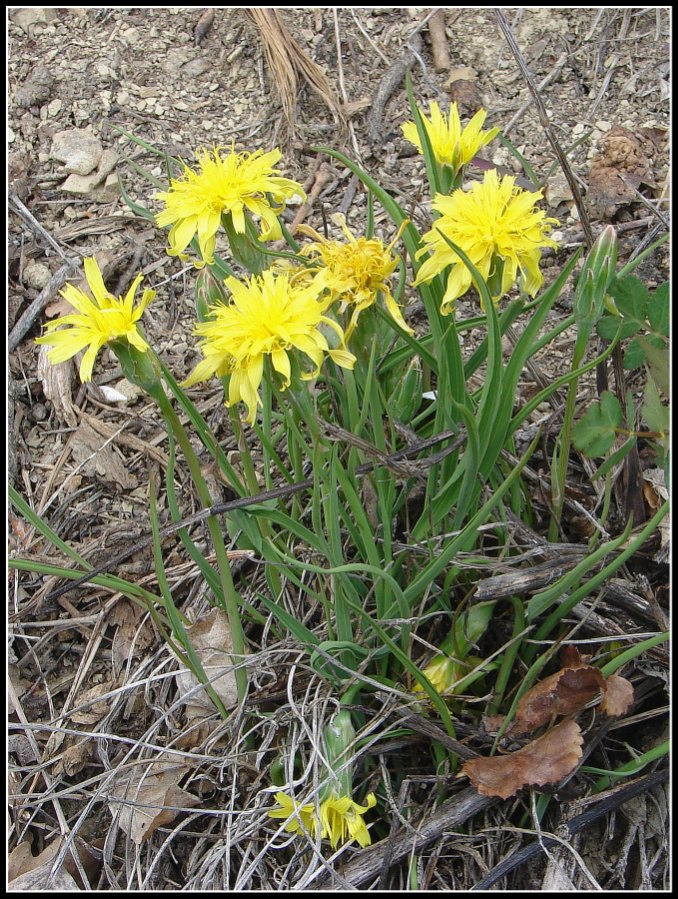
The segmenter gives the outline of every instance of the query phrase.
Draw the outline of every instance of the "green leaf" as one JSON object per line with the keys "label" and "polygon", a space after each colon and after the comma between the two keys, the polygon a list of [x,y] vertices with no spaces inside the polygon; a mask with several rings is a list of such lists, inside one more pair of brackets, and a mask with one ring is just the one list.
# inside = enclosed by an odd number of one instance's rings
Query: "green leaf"
{"label": "green leaf", "polygon": [[667,398],[670,393],[669,350],[667,345],[660,338],[651,336],[645,337],[640,336],[638,340],[645,357],[645,361],[651,377]]}
{"label": "green leaf", "polygon": [[655,431],[661,435],[665,435],[670,430],[670,416],[668,406],[663,405],[656,385],[652,378],[648,378],[645,388],[643,403],[641,409],[643,419],[647,424],[651,430]]}
{"label": "green leaf", "polygon": [[646,286],[636,276],[629,276],[613,283],[610,287],[609,292],[613,297],[618,310],[625,319],[636,322],[640,328],[644,326],[650,297]]}
{"label": "green leaf", "polygon": [[591,457],[603,456],[614,443],[616,436],[616,429],[621,425],[622,417],[622,408],[617,398],[611,393],[606,391],[601,396],[600,400],[589,408],[583,417],[575,426],[572,433],[574,446]]}
{"label": "green leaf", "polygon": [[652,327],[653,331],[668,337],[669,333],[670,318],[669,291],[669,282],[664,282],[651,294],[647,308],[647,317]]}
{"label": "green leaf", "polygon": [[606,459],[594,473],[591,477],[592,481],[603,477],[624,459],[637,443],[637,436],[634,434],[627,439],[621,447],[620,447]]}
{"label": "green leaf", "polygon": [[606,314],[597,323],[596,328],[599,335],[606,340],[613,340],[619,331],[619,339],[626,339],[637,333],[642,327],[641,323],[624,319],[614,315]]}
{"label": "green leaf", "polygon": [[639,335],[630,342],[624,354],[623,367],[627,370],[633,370],[641,367],[646,361],[646,351],[649,346],[658,350],[665,350],[665,344],[662,338],[655,335],[651,335],[647,336]]}

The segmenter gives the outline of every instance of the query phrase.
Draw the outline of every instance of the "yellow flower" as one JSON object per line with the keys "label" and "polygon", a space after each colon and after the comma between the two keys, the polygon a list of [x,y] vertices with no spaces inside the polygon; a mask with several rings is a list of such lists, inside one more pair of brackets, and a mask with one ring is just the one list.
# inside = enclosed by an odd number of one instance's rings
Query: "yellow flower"
{"label": "yellow flower", "polygon": [[[190,386],[215,374],[220,377],[230,375],[227,406],[242,400],[248,407],[247,421],[253,423],[257,407],[261,402],[258,392],[263,376],[264,358],[269,356],[274,369],[281,375],[285,386],[290,383],[291,371],[290,352],[296,349],[311,359],[314,368],[301,374],[303,379],[317,377],[325,353],[344,368],[353,368],[356,358],[346,350],[343,331],[338,324],[324,314],[330,301],[319,299],[319,289],[314,285],[293,285],[289,274],[266,271],[243,281],[230,277],[225,279],[225,284],[232,296],[229,305],[214,305],[209,311],[211,319],[197,324],[194,332],[203,338],[202,349],[204,357],[187,379],[184,386]],[[336,332],[340,346],[333,350],[320,329],[322,324]]]}
{"label": "yellow flower", "polygon": [[269,810],[268,815],[274,819],[287,819],[285,826],[286,831],[295,834],[300,834],[306,831],[315,837],[321,826],[313,804],[299,805],[282,791],[281,791],[275,794],[275,799],[280,807]]}
{"label": "yellow flower", "polygon": [[275,794],[275,798],[279,807],[271,809],[267,814],[274,819],[286,819],[285,830],[290,833],[301,834],[305,831],[315,838],[319,832],[322,839],[328,838],[333,848],[349,839],[356,839],[362,848],[371,844],[371,837],[362,816],[376,804],[376,798],[372,792],[366,798],[366,806],[361,806],[346,795],[339,797],[334,793],[321,803],[319,818],[313,804],[299,805],[282,791]]}
{"label": "yellow flower", "polygon": [[[458,662],[445,655],[441,654],[436,656],[423,670],[424,674],[439,693],[443,694],[451,688],[461,677],[461,667]],[[424,690],[418,682],[414,687],[415,692]]]}
{"label": "yellow flower", "polygon": [[400,235],[400,231],[387,247],[379,239],[356,238],[347,227],[344,217],[338,214],[334,218],[340,226],[346,238],[347,243],[326,239],[310,227],[301,225],[297,230],[315,238],[315,242],[304,248],[302,253],[312,259],[320,260],[322,267],[316,276],[315,285],[330,292],[332,300],[341,300],[340,313],[351,305],[352,313],[346,332],[346,340],[350,337],[356,326],[361,312],[375,302],[379,293],[383,295],[388,311],[399,326],[408,333],[415,333],[406,323],[392,294],[390,284],[391,277],[398,264],[398,260],[390,254]]}
{"label": "yellow flower", "polygon": [[376,798],[372,792],[366,798],[367,805],[361,806],[346,795],[338,797],[333,793],[321,803],[320,812],[322,827],[322,837],[328,837],[333,848],[350,838],[357,840],[361,847],[365,847],[371,844],[371,837],[362,816],[371,808],[376,805]]}
{"label": "yellow flower", "polygon": [[53,347],[47,354],[53,365],[68,360],[86,347],[79,369],[81,381],[91,381],[94,363],[99,350],[110,341],[125,340],[140,352],[146,352],[149,348],[147,343],[136,328],[145,308],[155,296],[155,291],[145,288],[140,304],[134,308],[135,293],[143,277],[140,273],[135,279],[124,298],[117,298],[106,289],[100,269],[94,258],[85,258],[84,263],[85,275],[94,299],[69,283],[60,293],[77,310],[72,314],[68,314],[46,324],[44,335],[36,339],[36,343],[49,345]]}
{"label": "yellow flower", "polygon": [[547,218],[544,212],[536,208],[541,192],[529,192],[515,187],[515,177],[509,176],[499,179],[496,170],[486,172],[483,182],[476,182],[467,193],[458,189],[449,196],[437,195],[432,204],[439,217],[423,239],[427,245],[417,253],[418,258],[429,251],[433,254],[423,261],[413,286],[429,281],[450,267],[440,312],[447,314],[453,310],[455,300],[472,286],[472,274],[444,238],[449,239],[463,250],[485,279],[501,270],[501,278],[491,291],[495,302],[511,288],[520,272],[525,292],[534,297],[544,280],[539,269],[542,247],[557,247],[556,242],[546,236],[558,219]]}
{"label": "yellow flower", "polygon": [[[450,105],[449,121],[446,114],[442,113],[437,102],[433,100],[430,105],[430,120],[421,112],[422,120],[435,157],[439,164],[450,166],[455,172],[472,160],[482,147],[491,142],[499,132],[499,128],[493,128],[488,131],[481,131],[487,114],[485,110],[479,110],[463,130],[456,103]],[[418,148],[421,154],[423,150],[415,122],[407,122],[402,125],[403,136]]]}
{"label": "yellow flower", "polygon": [[219,151],[225,148],[215,147],[211,152],[205,149],[196,153],[199,169],[196,173],[184,163],[184,175],[179,179],[171,179],[169,191],[157,194],[157,198],[165,203],[165,209],[156,216],[156,222],[160,228],[172,225],[169,235],[169,255],[181,255],[197,232],[203,263],[211,264],[214,260],[216,236],[223,214],[230,215],[235,233],[246,234],[246,211],[261,218],[261,240],[280,240],[282,233],[278,216],[284,207],[284,201],[296,195],[305,201],[305,193],[299,184],[278,174],[274,167],[282,155],[279,149],[266,152],[259,150],[252,153],[236,153],[233,148],[223,158]]}

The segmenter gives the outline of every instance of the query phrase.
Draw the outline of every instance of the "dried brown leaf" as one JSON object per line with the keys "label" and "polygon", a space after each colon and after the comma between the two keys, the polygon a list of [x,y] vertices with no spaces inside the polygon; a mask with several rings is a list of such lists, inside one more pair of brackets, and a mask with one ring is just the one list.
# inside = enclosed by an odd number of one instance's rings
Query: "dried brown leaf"
{"label": "dried brown leaf", "polygon": [[619,675],[614,674],[606,679],[606,690],[603,696],[600,706],[600,710],[609,716],[622,716],[632,707],[634,699],[634,693],[633,686],[630,681]]}
{"label": "dried brown leaf", "polygon": [[119,820],[119,825],[138,846],[149,838],[158,827],[170,824],[181,811],[188,811],[200,802],[195,796],[179,787],[178,782],[188,769],[184,766],[173,765],[141,779],[134,777],[128,779],[114,787],[112,805],[122,804]]}
{"label": "dried brown leaf", "polygon": [[[233,669],[234,661],[231,655],[233,648],[232,636],[227,614],[219,609],[213,609],[209,614],[187,630],[188,637],[199,658],[204,670],[210,681],[213,688],[226,708],[233,707],[238,701],[235,673]],[[193,691],[187,699],[186,716],[190,720],[213,714],[214,705],[204,688],[198,691],[193,689],[200,683],[189,670],[185,669],[178,673],[176,677],[178,690],[182,696]]]}
{"label": "dried brown leaf", "polygon": [[76,432],[72,434],[69,441],[72,456],[75,462],[88,476],[100,479],[119,489],[126,490],[134,489],[138,484],[136,477],[130,473],[125,463],[116,450],[111,444],[111,440],[101,435],[85,421],[81,421]]}
{"label": "dried brown leaf", "polygon": [[37,856],[32,856],[28,842],[20,843],[13,851],[9,859],[8,874],[8,890],[15,892],[48,891],[57,893],[79,891],[80,887],[64,867],[59,868],[52,876],[53,863],[61,846],[61,839],[55,839]]}
{"label": "dried brown leaf", "polygon": [[49,361],[48,354],[51,348],[45,345],[40,345],[38,353],[37,370],[37,376],[41,382],[44,396],[51,402],[57,421],[65,422],[71,427],[76,427],[78,422],[73,401],[73,393],[76,371],[73,360],[67,360],[63,363],[53,364]]}
{"label": "dried brown leaf", "polygon": [[560,658],[562,669],[570,668],[574,669],[579,668],[587,664],[586,660],[582,657],[577,647],[572,644],[566,644],[562,649],[560,653]]}
{"label": "dried brown leaf", "polygon": [[653,185],[653,177],[650,157],[654,152],[654,146],[650,140],[623,127],[614,127],[600,139],[601,150],[592,161],[589,174],[587,199],[593,210],[602,216],[612,216],[618,207],[637,201],[637,191],[641,184]]}
{"label": "dried brown leaf", "polygon": [[556,716],[572,715],[581,709],[601,691],[605,689],[605,680],[599,669],[592,666],[562,669],[534,686],[520,700],[516,714],[516,720],[509,733],[529,733],[547,724]]}
{"label": "dried brown leaf", "polygon": [[460,773],[469,777],[473,785],[481,794],[504,799],[514,795],[522,788],[528,786],[542,786],[560,781],[574,771],[581,757],[583,738],[579,727],[573,719],[567,719],[516,752],[502,756],[475,759],[465,762]]}

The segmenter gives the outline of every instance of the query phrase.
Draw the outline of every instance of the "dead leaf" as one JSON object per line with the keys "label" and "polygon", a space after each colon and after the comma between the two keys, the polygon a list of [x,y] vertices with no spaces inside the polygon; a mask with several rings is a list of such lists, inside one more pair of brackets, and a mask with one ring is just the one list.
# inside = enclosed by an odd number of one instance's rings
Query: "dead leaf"
{"label": "dead leaf", "polygon": [[[113,788],[112,806],[122,805],[118,821],[119,825],[136,844],[140,845],[150,837],[158,827],[172,823],[178,813],[189,810],[199,804],[199,800],[192,794],[178,786],[178,782],[188,770],[186,766],[170,765],[157,773],[148,775],[138,779],[133,776]],[[156,763],[153,767],[163,767],[163,763]]]}
{"label": "dead leaf", "polygon": [[77,891],[81,890],[73,878],[63,866],[52,876],[53,863],[61,845],[60,837],[51,843],[38,855],[33,857],[30,848],[30,844],[26,841],[18,845],[10,855],[8,867],[8,890],[17,892],[46,891],[57,893]]}
{"label": "dead leaf", "polygon": [[[238,701],[237,688],[232,656],[233,646],[227,613],[215,608],[207,616],[186,630],[187,634],[214,689],[226,708],[235,706]],[[176,675],[178,691],[183,695],[193,691],[187,698],[186,716],[190,720],[196,717],[204,717],[213,713],[214,705],[204,688],[196,691],[199,682],[188,669],[184,669]]]}
{"label": "dead leaf", "polygon": [[73,776],[81,772],[91,759],[94,751],[94,740],[87,738],[67,747],[63,752],[61,757],[55,766],[54,772],[56,777],[63,773],[67,776]]}
{"label": "dead leaf", "polygon": [[102,700],[98,698],[110,692],[114,685],[110,680],[96,685],[80,693],[77,698],[78,708],[68,715],[73,723],[85,726],[90,726],[96,723],[108,713],[110,706],[110,702],[107,698]]}
{"label": "dead leaf", "polygon": [[86,421],[81,421],[77,429],[69,439],[71,454],[76,465],[88,476],[102,480],[122,490],[130,490],[136,487],[138,483],[137,479],[128,470],[124,461],[112,445],[110,439],[98,434]]}
{"label": "dead leaf", "polygon": [[542,786],[560,781],[573,772],[581,758],[583,738],[579,727],[573,719],[567,719],[521,749],[513,753],[502,756],[474,759],[464,763],[459,775],[466,775],[480,794],[505,799],[511,797],[525,786]]}
{"label": "dead leaf", "polygon": [[[32,855],[30,842],[26,841],[19,844],[11,853],[8,860],[8,881],[13,881],[10,886],[10,890],[17,891],[32,889],[44,891],[47,887],[46,881],[49,875],[53,862],[63,845],[63,837],[54,839],[37,857]],[[76,837],[71,846],[75,845],[80,862],[89,881],[87,885],[82,883],[82,878],[72,852],[72,848],[66,853],[62,869],[57,872],[56,879],[49,882],[50,891],[60,892],[78,890],[88,888],[96,883],[101,865],[101,853],[80,837]]]}
{"label": "dead leaf", "polygon": [[121,598],[111,609],[108,615],[108,622],[116,627],[112,644],[111,656],[113,675],[117,681],[132,657],[139,656],[154,643],[154,634],[146,612],[127,599]]}
{"label": "dead leaf", "polygon": [[634,699],[634,693],[633,686],[630,681],[619,675],[613,674],[606,681],[606,690],[603,696],[600,706],[601,711],[610,716],[622,716],[632,707]]}
{"label": "dead leaf", "polygon": [[586,665],[589,657],[583,658],[578,649],[574,644],[565,644],[561,650],[560,655],[561,664],[563,669],[568,668],[578,668]]}
{"label": "dead leaf", "polygon": [[637,192],[642,183],[654,187],[651,158],[655,151],[655,146],[649,138],[622,127],[614,127],[600,138],[600,151],[592,161],[589,174],[587,200],[592,210],[602,218],[610,218],[619,207],[637,201]]}
{"label": "dead leaf", "polygon": [[515,724],[509,729],[508,734],[529,733],[549,723],[554,717],[574,714],[580,710],[601,691],[605,689],[605,680],[599,669],[592,666],[580,666],[582,667],[562,669],[534,686],[520,700],[517,710]]}
{"label": "dead leaf", "polygon": [[44,396],[51,402],[56,418],[61,422],[65,422],[71,427],[76,427],[78,422],[73,402],[73,388],[76,370],[72,359],[55,365],[50,362],[48,358],[50,347],[40,344],[38,353],[37,368],[37,377],[41,382]]}

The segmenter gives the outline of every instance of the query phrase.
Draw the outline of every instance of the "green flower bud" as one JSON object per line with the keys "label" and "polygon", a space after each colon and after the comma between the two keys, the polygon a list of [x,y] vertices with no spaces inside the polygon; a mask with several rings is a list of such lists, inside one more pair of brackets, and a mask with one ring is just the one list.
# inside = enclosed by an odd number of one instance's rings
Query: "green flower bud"
{"label": "green flower bud", "polygon": [[339,795],[352,796],[352,773],[350,759],[350,751],[355,742],[356,735],[349,712],[344,709],[337,713],[326,727],[324,733],[327,755],[328,767],[336,782],[335,791]]}
{"label": "green flower bud", "polygon": [[618,241],[614,226],[608,225],[603,230],[589,252],[575,290],[574,311],[578,325],[583,328],[591,328],[597,321],[602,313],[604,299],[615,275],[618,253]]}
{"label": "green flower bud", "polygon": [[259,274],[267,268],[269,264],[267,256],[261,250],[261,244],[257,238],[256,232],[250,218],[245,214],[246,233],[239,233],[234,226],[231,213],[222,214],[222,224],[228,238],[232,255],[235,261],[253,275]]}
{"label": "green flower bud", "polygon": [[416,355],[410,362],[404,374],[393,390],[389,402],[389,407],[393,410],[392,414],[399,422],[408,423],[413,419],[421,404],[423,387],[423,378],[420,358]]}
{"label": "green flower bud", "polygon": [[200,270],[196,279],[195,296],[196,313],[198,321],[203,322],[210,317],[209,313],[210,307],[220,304],[224,305],[228,304],[228,295],[223,280],[217,278],[209,268],[205,267]]}
{"label": "green flower bud", "polygon": [[161,369],[156,356],[151,350],[141,351],[125,340],[111,340],[109,344],[121,366],[124,377],[132,383],[140,387],[151,397],[161,404],[166,400],[161,378]]}

